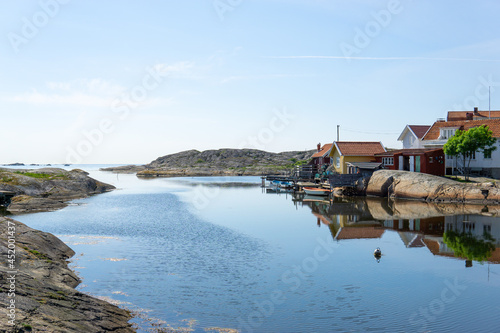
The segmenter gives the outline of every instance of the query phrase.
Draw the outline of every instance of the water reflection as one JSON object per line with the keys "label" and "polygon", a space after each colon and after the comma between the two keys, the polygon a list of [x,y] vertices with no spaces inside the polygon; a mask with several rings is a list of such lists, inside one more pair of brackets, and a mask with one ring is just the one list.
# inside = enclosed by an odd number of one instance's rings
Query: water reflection
{"label": "water reflection", "polygon": [[316,219],[315,222],[318,227],[324,226],[328,227],[334,240],[339,241],[358,239],[374,239],[381,238],[387,229],[396,231],[406,248],[421,248],[425,247],[434,255],[464,259],[466,267],[471,267],[474,261],[498,264],[500,260],[500,208],[474,205],[442,204],[436,204],[414,201],[389,201],[385,199],[373,198],[336,198],[332,199],[293,195],[293,203],[297,206],[308,206]]}

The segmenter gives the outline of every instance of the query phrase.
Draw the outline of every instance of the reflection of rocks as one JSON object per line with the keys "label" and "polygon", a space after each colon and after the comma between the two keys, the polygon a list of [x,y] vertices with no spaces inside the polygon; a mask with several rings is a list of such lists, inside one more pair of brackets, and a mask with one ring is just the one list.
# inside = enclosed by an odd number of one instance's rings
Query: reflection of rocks
{"label": "reflection of rocks", "polygon": [[368,184],[366,192],[369,195],[406,199],[414,199],[431,202],[445,202],[495,204],[500,203],[500,190],[492,183],[460,183],[456,181],[444,178],[426,174],[412,172],[389,170],[379,170],[373,174]]}
{"label": "reflection of rocks", "polygon": [[[0,317],[0,331],[5,332],[9,331],[22,332],[26,331],[43,332],[103,332],[111,331],[119,333],[133,332],[128,322],[131,317],[128,311],[119,308],[106,302],[81,293],[74,289],[80,282],[79,278],[68,268],[66,260],[74,255],[73,251],[60,240],[51,234],[32,229],[20,222],[6,218],[0,217],[0,247],[2,253],[7,254],[8,238],[15,239],[15,262],[11,270],[5,265],[0,265]],[[12,299],[15,300],[16,312],[15,327],[8,325],[8,306]],[[17,271],[15,282],[15,298],[9,298],[10,282],[6,279],[13,274],[7,272],[13,270]],[[15,238],[7,232],[9,227],[15,226]],[[23,330],[24,327],[32,326],[30,330]]]}
{"label": "reflection of rocks", "polygon": [[500,206],[486,206],[470,204],[448,203],[436,203],[411,200],[396,200],[389,202],[375,198],[366,198],[366,203],[371,215],[377,220],[400,219],[419,219],[443,216],[461,215],[466,214],[492,216],[500,216]]}

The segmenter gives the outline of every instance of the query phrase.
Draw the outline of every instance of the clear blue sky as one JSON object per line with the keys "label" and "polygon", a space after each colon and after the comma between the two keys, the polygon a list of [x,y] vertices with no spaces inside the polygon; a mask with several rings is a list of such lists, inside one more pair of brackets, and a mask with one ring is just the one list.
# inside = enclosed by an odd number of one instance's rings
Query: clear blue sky
{"label": "clear blue sky", "polygon": [[160,156],[184,150],[246,147],[274,151],[314,149],[318,142],[327,143],[336,139],[336,127],[340,125],[340,140],[380,141],[388,147],[399,148],[398,136],[406,124],[431,124],[450,110],[488,109],[487,86],[491,86],[491,108],[500,110],[500,2],[493,0],[466,1],[280,0],[103,1],[87,0],[44,0],[40,1],[1,1],[0,6],[0,109],[2,113],[0,163],[24,162],[29,163],[146,163]]}

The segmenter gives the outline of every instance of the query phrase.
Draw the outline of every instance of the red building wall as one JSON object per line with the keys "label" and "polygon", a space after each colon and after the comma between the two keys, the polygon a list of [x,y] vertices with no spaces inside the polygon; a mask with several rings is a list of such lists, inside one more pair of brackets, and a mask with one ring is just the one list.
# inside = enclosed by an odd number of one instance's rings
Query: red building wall
{"label": "red building wall", "polygon": [[[433,151],[421,152],[411,152],[407,151],[403,152],[399,152],[395,151],[394,154],[379,154],[382,156],[375,156],[377,162],[382,163],[384,157],[393,157],[394,162],[393,165],[384,165],[384,169],[396,170],[400,170],[399,161],[401,155],[404,160],[408,160],[411,155],[415,157],[420,156],[420,172],[434,175],[439,176],[445,176],[445,158],[444,154],[442,150],[431,150]],[[406,168],[401,168],[402,171]],[[409,171],[408,165],[407,170]]]}

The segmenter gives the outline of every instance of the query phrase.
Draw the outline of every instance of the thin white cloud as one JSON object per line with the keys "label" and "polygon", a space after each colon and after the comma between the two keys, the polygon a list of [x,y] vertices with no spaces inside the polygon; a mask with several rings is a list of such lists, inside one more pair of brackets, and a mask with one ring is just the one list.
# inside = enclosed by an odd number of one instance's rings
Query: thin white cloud
{"label": "thin white cloud", "polygon": [[13,96],[7,99],[9,102],[18,102],[42,106],[74,106],[97,107],[101,107],[109,105],[112,100],[113,99],[88,94],[80,92],[75,92],[67,94],[42,93],[36,90],[29,93],[24,93]]}
{"label": "thin white cloud", "polygon": [[266,56],[262,58],[281,59],[330,59],[337,60],[335,59],[350,60],[419,60],[442,61],[460,61],[483,62],[500,62],[500,59],[491,59],[469,58],[457,58],[435,57],[357,57],[335,56]]}
{"label": "thin white cloud", "polygon": [[314,77],[314,75],[300,75],[280,74],[272,74],[268,75],[248,75],[232,76],[222,79],[221,83],[226,83],[234,81],[255,80],[263,80],[274,79],[287,78],[308,77]]}
{"label": "thin white cloud", "polygon": [[179,62],[171,65],[162,63],[154,65],[153,67],[157,72],[163,75],[186,75],[190,73],[192,68],[194,67],[194,62],[184,61],[183,62]]}

